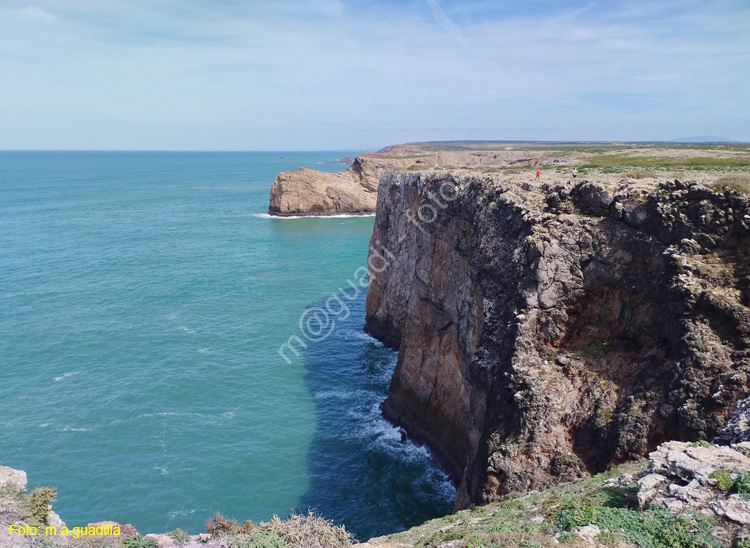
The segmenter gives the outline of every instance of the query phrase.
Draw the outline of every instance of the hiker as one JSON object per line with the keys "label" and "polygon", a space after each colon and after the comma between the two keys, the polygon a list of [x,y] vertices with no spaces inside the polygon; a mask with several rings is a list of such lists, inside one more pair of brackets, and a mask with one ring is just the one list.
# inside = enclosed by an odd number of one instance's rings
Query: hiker
{"label": "hiker", "polygon": [[540,177],[541,173],[539,169],[536,172],[536,176],[535,180],[538,180]]}
{"label": "hiker", "polygon": [[572,172],[573,179],[574,178],[576,178],[578,173],[577,168],[574,168]]}

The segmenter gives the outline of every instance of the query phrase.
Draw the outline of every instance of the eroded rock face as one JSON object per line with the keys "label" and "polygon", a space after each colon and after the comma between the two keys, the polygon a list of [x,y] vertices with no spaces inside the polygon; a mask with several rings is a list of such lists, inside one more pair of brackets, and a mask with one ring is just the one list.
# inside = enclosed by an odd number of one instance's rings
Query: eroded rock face
{"label": "eroded rock face", "polygon": [[395,145],[374,153],[363,154],[347,162],[353,164],[342,173],[327,173],[308,168],[302,168],[296,171],[280,172],[272,186],[268,213],[275,216],[321,216],[343,214],[363,214],[374,213],[377,199],[377,187],[381,174],[387,170],[429,169],[438,167],[459,166],[475,167],[536,165],[549,154],[541,151],[479,150],[443,150],[439,148],[417,145]]}
{"label": "eroded rock face", "polygon": [[0,490],[9,490],[21,493],[26,491],[27,485],[27,476],[25,472],[21,470],[16,470],[12,468],[4,466],[0,466]]}
{"label": "eroded rock face", "polygon": [[383,413],[418,439],[428,442],[459,484],[458,507],[487,502],[509,492],[540,488],[602,470],[618,462],[641,457],[664,441],[709,439],[719,432],[738,399],[747,397],[750,366],[750,268],[750,199],[737,193],[716,194],[698,185],[666,183],[657,188],[605,187],[586,181],[556,185],[529,183],[521,187],[487,176],[456,177],[442,173],[383,174],[371,246],[388,259],[387,267],[373,274],[367,302],[367,329],[375,336],[399,349],[399,358]]}
{"label": "eroded rock face", "polygon": [[269,209],[269,214],[277,216],[356,214],[365,214],[374,212],[377,195],[377,185],[382,171],[386,166],[379,161],[358,157],[348,169],[340,173],[326,173],[307,168],[289,172],[281,172],[272,185]]}
{"label": "eroded rock face", "polygon": [[750,442],[750,399],[746,399],[737,403],[737,406],[729,418],[726,425],[718,437],[717,442],[725,444],[730,444],[744,442]]}

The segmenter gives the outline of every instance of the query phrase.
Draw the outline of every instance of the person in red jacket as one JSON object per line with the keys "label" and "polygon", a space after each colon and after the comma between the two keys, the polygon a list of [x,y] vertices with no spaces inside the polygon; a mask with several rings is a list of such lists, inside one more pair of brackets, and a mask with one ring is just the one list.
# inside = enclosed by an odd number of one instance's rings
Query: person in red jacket
{"label": "person in red jacket", "polygon": [[536,172],[536,179],[534,180],[538,180],[540,177],[541,173],[539,169]]}

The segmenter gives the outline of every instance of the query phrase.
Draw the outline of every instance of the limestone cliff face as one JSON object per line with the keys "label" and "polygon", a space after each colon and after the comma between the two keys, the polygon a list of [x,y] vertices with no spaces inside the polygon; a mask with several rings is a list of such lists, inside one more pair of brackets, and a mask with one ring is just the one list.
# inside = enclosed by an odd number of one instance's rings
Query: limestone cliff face
{"label": "limestone cliff face", "polygon": [[652,189],[630,185],[609,188],[588,182],[514,185],[488,177],[425,173],[384,173],[380,184],[372,246],[386,261],[372,257],[373,273],[367,301],[367,330],[400,351],[384,414],[416,438],[427,442],[459,483],[457,507],[486,502],[512,491],[535,489],[604,469],[625,460],[643,456],[663,441],[709,439],[719,432],[736,402],[749,394],[750,355],[750,198],[736,193],[715,194],[702,186],[668,182]]}
{"label": "limestone cliff face", "polygon": [[[481,150],[443,150],[417,145],[395,145],[374,153],[363,154],[357,157],[348,169],[340,173],[327,173],[308,168],[280,173],[272,185],[270,197],[269,214],[276,216],[319,216],[343,214],[361,214],[374,213],[377,199],[377,187],[381,174],[387,170],[427,169],[438,167],[464,166],[473,167],[535,165],[549,154],[538,151]],[[556,162],[560,159],[549,160]]]}
{"label": "limestone cliff face", "polygon": [[357,214],[374,213],[377,195],[377,186],[383,167],[380,162],[359,156],[348,169],[340,173],[326,173],[307,168],[289,172],[281,172],[276,178],[271,189],[269,214],[279,216]]}

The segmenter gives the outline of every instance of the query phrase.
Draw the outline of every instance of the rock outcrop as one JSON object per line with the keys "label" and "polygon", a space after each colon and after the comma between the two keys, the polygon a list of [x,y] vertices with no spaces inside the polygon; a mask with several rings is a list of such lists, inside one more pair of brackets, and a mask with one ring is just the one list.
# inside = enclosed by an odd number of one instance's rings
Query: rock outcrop
{"label": "rock outcrop", "polygon": [[25,492],[27,487],[27,477],[25,472],[21,470],[16,470],[12,468],[4,466],[0,466],[0,490],[8,490],[16,492]]}
{"label": "rock outcrop", "polygon": [[746,456],[750,449],[750,443],[742,443],[731,447],[693,444],[673,441],[662,445],[650,455],[650,464],[646,473],[638,482],[638,499],[642,509],[654,505],[666,506],[673,513],[680,514],[687,511],[720,517],[741,526],[750,526],[750,492],[736,493],[735,485],[738,479],[744,476],[750,478],[750,459]]}
{"label": "rock outcrop", "polygon": [[381,173],[385,166],[376,160],[358,157],[351,166],[341,173],[326,173],[304,167],[296,171],[282,172],[276,177],[271,189],[269,214],[276,216],[359,214],[373,213],[377,196],[377,186]]}
{"label": "rock outcrop", "polygon": [[491,501],[509,492],[536,489],[606,469],[617,463],[643,456],[665,440],[708,440],[720,431],[737,401],[749,395],[750,355],[750,197],[733,192],[715,193],[702,186],[677,181],[649,187],[644,182],[607,187],[586,181],[550,185],[531,181],[518,186],[490,176],[455,176],[443,173],[385,173],[380,184],[370,260],[372,277],[367,302],[367,331],[400,350],[384,414],[418,440],[426,441],[459,485],[457,508]]}
{"label": "rock outcrop", "polygon": [[729,418],[726,425],[717,438],[717,442],[725,444],[731,444],[743,442],[750,442],[750,399],[739,401],[734,411]]}
{"label": "rock outcrop", "polygon": [[[536,165],[549,154],[542,151],[505,150],[505,145],[498,150],[445,149],[436,145],[392,145],[376,153],[363,154],[347,162],[353,164],[342,173],[328,173],[304,167],[295,171],[281,172],[272,185],[270,199],[269,214],[275,216],[319,216],[349,214],[374,214],[377,198],[377,187],[381,174],[387,170],[405,170],[415,168],[449,168],[457,166],[474,167]],[[348,156],[339,162],[346,163]]]}

